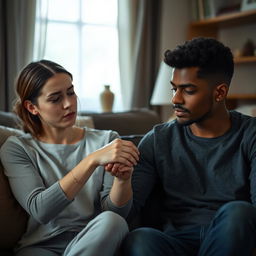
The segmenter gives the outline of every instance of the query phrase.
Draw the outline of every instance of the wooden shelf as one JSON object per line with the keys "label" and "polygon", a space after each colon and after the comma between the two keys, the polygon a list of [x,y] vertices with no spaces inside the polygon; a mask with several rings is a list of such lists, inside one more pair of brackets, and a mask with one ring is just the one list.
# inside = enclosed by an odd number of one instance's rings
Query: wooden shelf
{"label": "wooden shelf", "polygon": [[204,19],[196,22],[191,23],[192,26],[206,26],[208,27],[212,25],[215,26],[231,26],[245,24],[253,22],[256,22],[256,10],[251,10],[247,11],[244,11],[233,13],[217,16],[213,18]]}
{"label": "wooden shelf", "polygon": [[256,94],[229,94],[226,100],[226,105],[228,109],[233,110],[231,109],[236,109],[241,103],[244,104],[255,104],[256,102]]}
{"label": "wooden shelf", "polygon": [[221,28],[227,27],[238,26],[247,24],[252,23],[256,23],[256,10],[250,10],[248,11],[244,11],[223,15],[221,15],[213,18],[205,19],[199,21],[193,22],[190,24],[189,29],[188,39],[199,36],[213,37],[216,38],[218,37],[218,30]]}
{"label": "wooden shelf", "polygon": [[245,56],[241,57],[238,57],[234,58],[234,63],[238,64],[241,63],[253,63],[255,62],[256,64],[256,56]]}
{"label": "wooden shelf", "polygon": [[256,94],[231,94],[227,96],[227,99],[230,100],[256,100]]}

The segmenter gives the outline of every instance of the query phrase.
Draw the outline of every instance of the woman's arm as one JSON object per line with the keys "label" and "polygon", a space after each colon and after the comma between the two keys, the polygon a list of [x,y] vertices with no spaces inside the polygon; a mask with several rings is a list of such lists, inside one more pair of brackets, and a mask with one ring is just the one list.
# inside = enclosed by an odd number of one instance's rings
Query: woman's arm
{"label": "woman's arm", "polygon": [[[61,179],[48,187],[46,187],[44,182],[38,171],[37,160],[31,152],[31,150],[24,145],[18,140],[15,137],[12,141],[8,141],[3,147],[1,151],[1,157],[14,194],[17,199],[24,209],[40,223],[46,223],[56,216],[61,211],[67,206],[68,206],[77,193],[78,193],[94,171],[97,166],[105,164],[112,161],[115,162],[120,162],[124,164],[132,165],[136,162],[135,157],[129,155],[135,150],[125,146],[122,140],[118,139],[97,150],[86,157],[73,169]],[[42,170],[47,173],[50,170]]]}
{"label": "woman's arm", "polygon": [[[134,144],[130,142],[119,139],[116,139],[103,147],[90,154],[86,157],[73,169],[64,177],[59,181],[62,189],[66,195],[68,199],[73,199],[77,193],[78,193],[97,167],[102,166],[113,163],[117,163],[123,166],[123,173],[125,170],[129,173],[131,169],[137,162],[139,158],[138,155],[139,155],[138,150]],[[130,185],[128,179],[124,179],[120,177],[115,179],[111,193],[110,193],[114,203],[117,205],[121,205],[128,201],[131,196],[130,191]],[[119,198],[116,196],[120,194]]]}

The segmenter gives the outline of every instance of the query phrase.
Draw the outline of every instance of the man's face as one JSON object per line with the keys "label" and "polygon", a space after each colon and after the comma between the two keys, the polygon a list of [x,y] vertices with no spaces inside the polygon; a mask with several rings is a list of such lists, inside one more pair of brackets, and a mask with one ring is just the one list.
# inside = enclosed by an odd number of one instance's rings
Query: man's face
{"label": "man's face", "polygon": [[213,95],[214,87],[208,84],[207,80],[197,77],[198,67],[191,67],[179,69],[175,68],[173,72],[173,76],[171,81],[173,93],[172,103],[174,108],[178,123],[185,125],[189,125],[193,123],[198,123],[209,118],[212,113],[212,108],[214,103],[214,99]]}

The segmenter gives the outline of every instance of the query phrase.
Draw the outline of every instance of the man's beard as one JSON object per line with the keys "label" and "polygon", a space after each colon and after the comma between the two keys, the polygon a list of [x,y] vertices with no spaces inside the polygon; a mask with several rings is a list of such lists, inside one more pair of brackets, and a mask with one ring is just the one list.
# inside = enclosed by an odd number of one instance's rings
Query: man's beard
{"label": "man's beard", "polygon": [[[185,121],[179,121],[178,117],[177,120],[176,118],[178,124],[181,126],[188,126],[194,123],[199,123],[207,119],[211,116],[212,112],[212,107],[210,107],[209,111],[208,111],[200,117],[196,119],[193,119]],[[181,109],[188,113],[192,113],[187,109],[186,109],[180,105],[178,104],[174,105],[173,106],[174,109],[177,108]]]}

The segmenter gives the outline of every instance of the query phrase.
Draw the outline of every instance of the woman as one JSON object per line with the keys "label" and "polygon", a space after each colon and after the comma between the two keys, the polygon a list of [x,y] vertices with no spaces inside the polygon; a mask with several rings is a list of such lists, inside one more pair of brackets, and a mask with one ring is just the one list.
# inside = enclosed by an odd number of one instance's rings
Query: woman
{"label": "woman", "polygon": [[[74,126],[77,113],[77,99],[72,82],[72,75],[61,66],[51,61],[43,60],[36,62],[32,62],[22,70],[17,80],[16,87],[18,98],[15,107],[15,111],[23,122],[24,135],[9,137],[1,149],[1,158],[13,192],[18,201],[29,214],[27,229],[17,246],[16,255],[23,256],[80,255],[113,255],[128,230],[127,224],[121,216],[126,217],[130,209],[132,195],[130,182],[133,166],[137,163],[139,154],[137,148],[130,142],[119,139],[117,132],[90,129],[86,128],[82,129]],[[104,166],[108,171],[104,171]]]}

